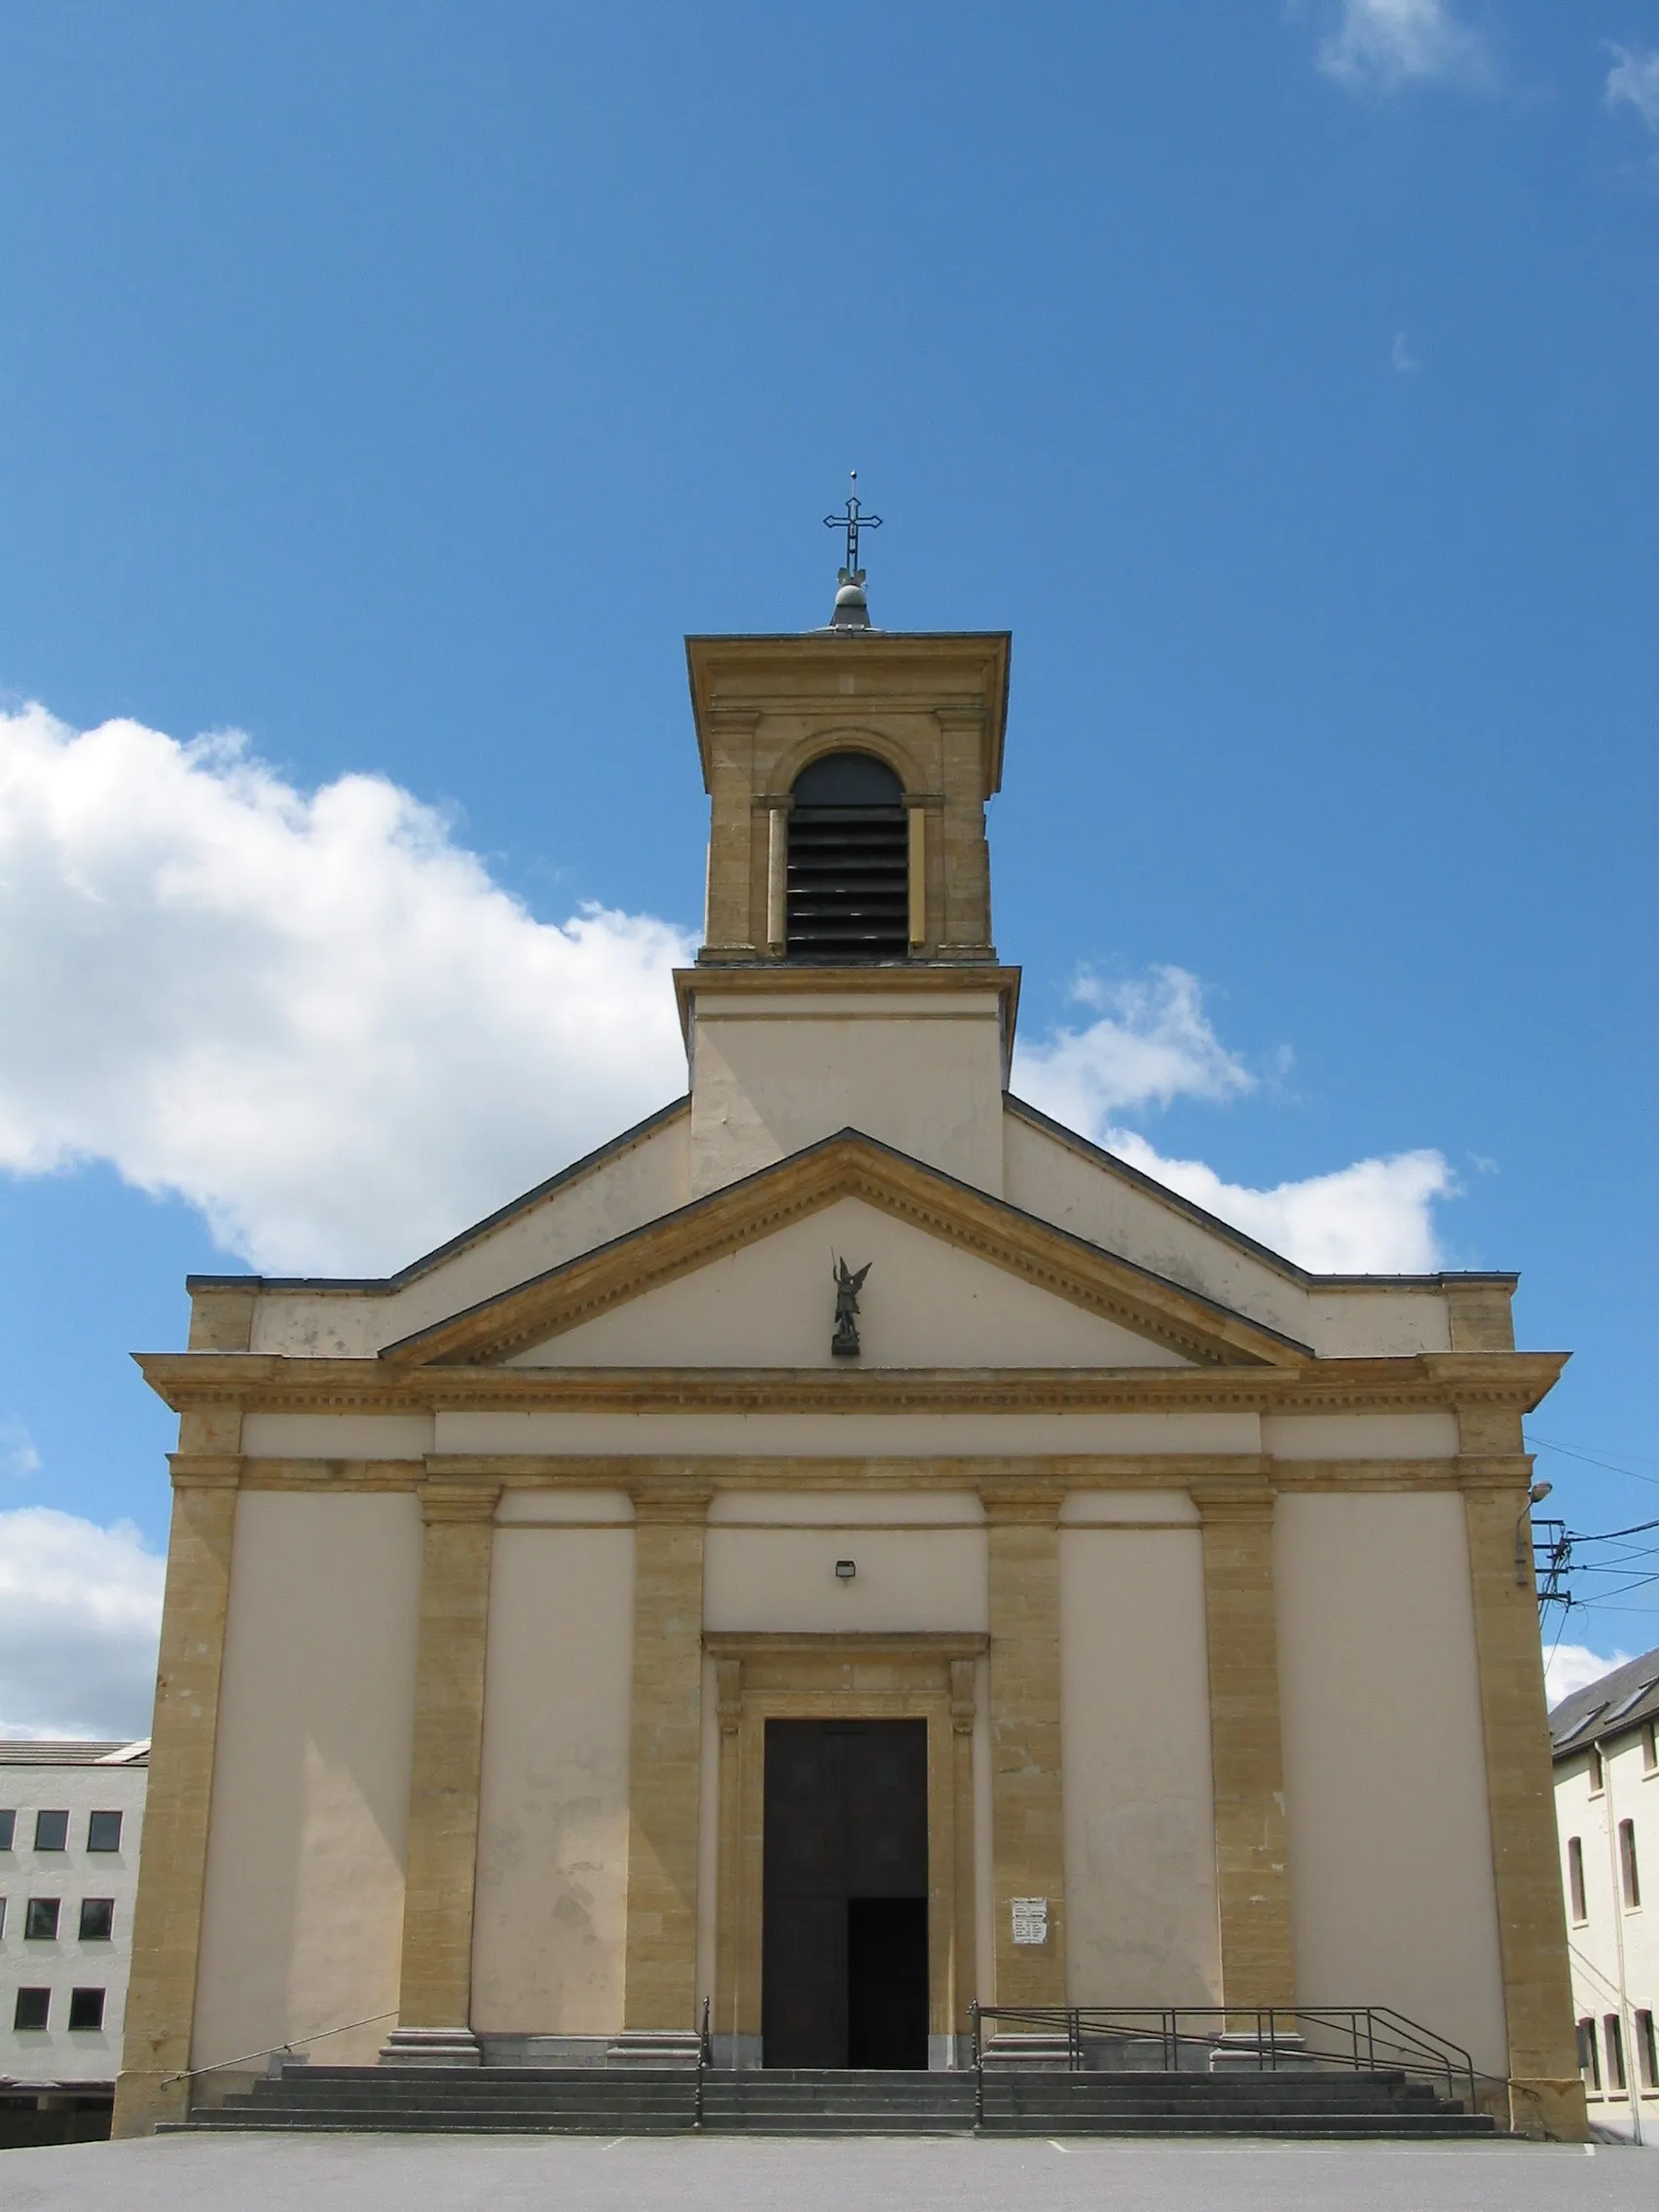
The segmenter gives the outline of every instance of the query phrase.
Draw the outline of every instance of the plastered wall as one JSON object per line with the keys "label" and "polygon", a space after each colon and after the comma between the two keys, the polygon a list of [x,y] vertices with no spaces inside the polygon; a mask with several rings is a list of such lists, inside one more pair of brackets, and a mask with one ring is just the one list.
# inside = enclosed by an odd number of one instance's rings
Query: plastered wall
{"label": "plastered wall", "polygon": [[1177,1500],[1093,1493],[1085,1502],[1089,1516],[1061,1526],[1060,1566],[1067,1996],[1072,2004],[1207,2004],[1220,1992],[1202,1571],[1202,1535],[1184,1497],[1178,1501],[1184,1518],[1150,1522],[1147,1512],[1175,1508]]}
{"label": "plastered wall", "polygon": [[1181,1366],[1181,1356],[858,1199],[847,1198],[563,1333],[509,1362],[520,1366],[830,1366],[834,1296],[831,1272],[835,1256],[871,1271],[860,1295],[861,1367]]}
{"label": "plastered wall", "polygon": [[242,1494],[238,1508],[203,1917],[193,2064],[202,2068],[363,2019],[371,2024],[313,2046],[313,2056],[329,2063],[369,2063],[387,2035],[397,1999],[422,1527],[418,1500],[405,1493],[324,1497],[254,1491]]}
{"label": "plastered wall", "polygon": [[699,994],[694,1034],[690,1170],[692,1196],[704,1196],[849,1125],[993,1195],[1001,1195],[1003,1169],[1001,1009],[995,989],[948,994],[920,1012],[903,1003],[885,1012],[866,994],[840,1001],[830,995],[806,1008],[795,1002],[767,1013],[722,1003],[707,988]]}
{"label": "plastered wall", "polygon": [[473,1961],[473,2027],[480,2032],[604,2036],[622,2027],[634,1543],[628,1501],[613,1492],[510,1494],[496,1536],[492,1566]]}
{"label": "plastered wall", "polygon": [[1481,2069],[1505,2072],[1504,2016],[1462,1496],[1451,1493],[1281,1495],[1274,1520],[1281,1709],[1298,1993],[1306,2005],[1385,2004],[1468,2046]]}

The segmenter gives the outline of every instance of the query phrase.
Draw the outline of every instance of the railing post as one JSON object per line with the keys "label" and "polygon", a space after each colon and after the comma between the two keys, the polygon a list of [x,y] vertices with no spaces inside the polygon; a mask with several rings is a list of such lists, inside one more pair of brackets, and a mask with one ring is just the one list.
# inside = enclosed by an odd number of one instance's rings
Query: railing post
{"label": "railing post", "polygon": [[984,2116],[983,2083],[983,2058],[981,2029],[981,2007],[976,1999],[970,2006],[973,2061],[975,2072],[975,2129],[982,2128]]}

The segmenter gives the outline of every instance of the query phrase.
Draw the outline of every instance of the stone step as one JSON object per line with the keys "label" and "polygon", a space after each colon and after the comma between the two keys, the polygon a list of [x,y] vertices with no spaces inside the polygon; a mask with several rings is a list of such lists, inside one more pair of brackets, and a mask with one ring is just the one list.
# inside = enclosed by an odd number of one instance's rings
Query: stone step
{"label": "stone step", "polygon": [[[354,2068],[296,2066],[194,2113],[186,2125],[214,2130],[253,2129],[650,2134],[689,2131],[695,2122],[699,2083],[695,2070],[628,2064],[614,2068]],[[1495,2125],[1398,2075],[1070,2073],[1022,2066],[1014,2074],[987,2074],[983,2086],[983,2131],[1006,2134],[1307,2134],[1407,2137],[1493,2134]],[[707,2072],[701,2076],[702,2124],[709,2133],[967,2133],[975,2129],[975,2077],[969,2072],[767,2071]]]}

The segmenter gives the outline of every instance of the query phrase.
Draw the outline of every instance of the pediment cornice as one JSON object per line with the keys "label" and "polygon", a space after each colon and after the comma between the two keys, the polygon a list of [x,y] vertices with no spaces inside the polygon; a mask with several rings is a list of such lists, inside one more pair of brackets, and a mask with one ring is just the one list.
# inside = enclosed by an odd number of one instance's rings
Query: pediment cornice
{"label": "pediment cornice", "polygon": [[1296,1368],[1312,1355],[1307,1347],[1207,1299],[853,1130],[845,1130],[610,1242],[384,1348],[379,1357],[392,1367],[497,1364],[851,1197],[1161,1346],[1198,1366]]}
{"label": "pediment cornice", "polygon": [[1495,1409],[1522,1415],[1535,1408],[1560,1376],[1567,1354],[1492,1352],[1308,1361],[1297,1369],[935,1370],[531,1369],[453,1364],[400,1368],[376,1359],[293,1358],[252,1353],[137,1354],[146,1382],[179,1414],[232,1406],[242,1411],[395,1414],[468,1412],[872,1414],[1027,1414],[1241,1412],[1276,1415]]}

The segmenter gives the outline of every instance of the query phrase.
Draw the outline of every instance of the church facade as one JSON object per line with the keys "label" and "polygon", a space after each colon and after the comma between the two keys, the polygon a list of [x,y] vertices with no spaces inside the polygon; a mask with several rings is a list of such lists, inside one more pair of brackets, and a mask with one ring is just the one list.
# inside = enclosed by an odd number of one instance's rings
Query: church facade
{"label": "church facade", "polygon": [[689,1094],[401,1273],[381,1281],[194,1277],[189,1349],[141,1361],[181,1425],[119,2129],[180,2115],[199,2084],[286,2044],[331,2061],[597,2062],[709,2026],[720,2065],[957,2065],[973,2006],[1388,2006],[1464,2046],[1530,2131],[1582,2131],[1520,1429],[1563,1361],[1513,1346],[1509,1276],[1316,1277],[1259,1246],[1009,1094],[1019,977],[993,949],[984,808],[1002,779],[1009,638],[870,630],[855,588],[828,632],[688,640],[691,703],[712,809],[706,945],[677,979]]}

